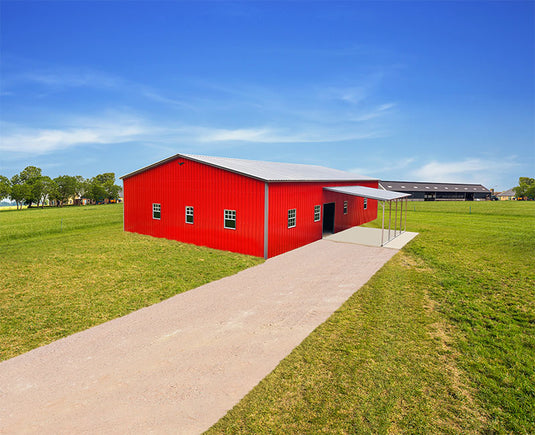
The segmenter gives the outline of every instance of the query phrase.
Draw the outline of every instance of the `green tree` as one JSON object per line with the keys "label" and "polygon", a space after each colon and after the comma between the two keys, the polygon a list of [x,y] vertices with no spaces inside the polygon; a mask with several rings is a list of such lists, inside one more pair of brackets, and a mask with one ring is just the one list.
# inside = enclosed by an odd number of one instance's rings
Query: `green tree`
{"label": "green tree", "polygon": [[103,186],[116,183],[115,182],[115,174],[113,173],[104,173],[96,176],[93,178],[97,181],[96,182]]}
{"label": "green tree", "polygon": [[75,175],[76,183],[76,187],[75,196],[81,199],[85,196],[86,192],[88,189],[88,183],[82,176],[78,175],[76,177]]}
{"label": "green tree", "polygon": [[34,180],[32,184],[28,184],[30,192],[29,198],[33,201],[31,202],[35,202],[37,206],[42,205],[44,201],[48,195],[48,191],[51,179],[47,176],[41,176]]}
{"label": "green tree", "polygon": [[37,206],[41,205],[42,208],[46,199],[54,192],[55,184],[52,179],[48,176],[42,176],[35,181],[32,187],[33,193],[37,200]]}
{"label": "green tree", "polygon": [[9,197],[11,190],[11,183],[9,179],[7,177],[0,175],[0,200],[4,199]]}
{"label": "green tree", "polygon": [[56,206],[59,206],[59,197],[58,186],[55,180],[51,178],[48,188],[48,195],[47,197],[49,201],[49,205],[53,205],[51,203],[52,201],[56,201]]}
{"label": "green tree", "polygon": [[40,168],[33,166],[28,166],[20,172],[19,176],[20,184],[28,186],[24,189],[25,195],[23,200],[30,208],[33,203],[38,203],[41,194],[39,180],[42,176],[42,172]]}
{"label": "green tree", "polygon": [[66,175],[62,175],[57,177],[53,180],[55,184],[52,190],[52,199],[55,199],[57,202],[57,206],[63,206],[64,203],[67,202],[70,197],[74,197],[76,192],[77,182],[76,177]]}
{"label": "green tree", "polygon": [[88,195],[87,196],[94,201],[97,202],[103,201],[107,199],[110,200],[115,200],[118,198],[118,194],[121,188],[115,184],[115,173],[103,173],[105,174],[100,174],[92,178],[89,183]]}
{"label": "green tree", "polygon": [[121,190],[121,187],[117,185],[114,184],[106,186],[107,198],[110,200],[117,200],[119,195],[119,191]]}
{"label": "green tree", "polygon": [[19,174],[15,174],[11,179],[11,192],[9,192],[9,198],[17,204],[17,210],[22,207],[23,202],[26,195],[26,191],[27,185],[23,184]]}
{"label": "green tree", "polygon": [[519,185],[513,189],[517,198],[522,198],[526,197],[529,199],[535,199],[535,179],[527,177],[519,177]]}
{"label": "green tree", "polygon": [[88,188],[86,194],[87,197],[93,201],[96,202],[104,201],[107,196],[107,192],[104,186],[97,181],[95,176],[88,182]]}
{"label": "green tree", "polygon": [[9,195],[10,199],[16,202],[17,209],[22,209],[22,205],[24,204],[24,200],[28,195],[29,185],[25,184],[22,184],[18,178],[18,174],[12,178],[12,184],[11,191]]}
{"label": "green tree", "polygon": [[42,171],[40,168],[33,166],[27,166],[25,169],[20,172],[19,177],[23,184],[27,183],[31,184],[40,177],[42,176]]}

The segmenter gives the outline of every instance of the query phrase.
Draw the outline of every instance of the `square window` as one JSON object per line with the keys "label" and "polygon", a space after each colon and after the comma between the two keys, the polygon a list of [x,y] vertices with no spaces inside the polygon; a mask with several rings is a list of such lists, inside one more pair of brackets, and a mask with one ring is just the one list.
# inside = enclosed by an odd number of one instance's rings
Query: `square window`
{"label": "square window", "polygon": [[185,209],[185,222],[191,224],[195,223],[194,222],[194,207],[190,206],[186,206]]}
{"label": "square window", "polygon": [[344,215],[348,214],[348,201],[344,201],[343,206],[343,213]]}
{"label": "square window", "polygon": [[289,209],[288,212],[288,228],[292,228],[296,226],[296,209]]}
{"label": "square window", "polygon": [[234,210],[229,210],[225,209],[224,212],[224,228],[231,229],[236,229],[236,211]]}
{"label": "square window", "polygon": [[161,205],[156,203],[153,203],[152,207],[153,219],[160,220],[161,216]]}
{"label": "square window", "polygon": [[320,221],[321,217],[321,205],[317,205],[315,206],[314,207],[314,222],[316,222]]}
{"label": "square window", "polygon": [[364,198],[364,210],[368,209],[367,208],[368,199],[366,198]]}

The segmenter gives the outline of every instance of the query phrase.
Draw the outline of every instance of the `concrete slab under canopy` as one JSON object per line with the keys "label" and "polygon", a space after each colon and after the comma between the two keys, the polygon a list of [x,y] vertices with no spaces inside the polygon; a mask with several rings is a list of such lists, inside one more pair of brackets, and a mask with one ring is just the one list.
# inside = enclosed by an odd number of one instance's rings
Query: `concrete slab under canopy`
{"label": "concrete slab under canopy", "polygon": [[[324,237],[325,239],[336,242],[358,244],[363,245],[380,247],[382,242],[382,230],[377,228],[353,227],[346,230]],[[383,247],[397,249],[401,249],[409,242],[418,235],[418,233],[405,231],[383,245]]]}

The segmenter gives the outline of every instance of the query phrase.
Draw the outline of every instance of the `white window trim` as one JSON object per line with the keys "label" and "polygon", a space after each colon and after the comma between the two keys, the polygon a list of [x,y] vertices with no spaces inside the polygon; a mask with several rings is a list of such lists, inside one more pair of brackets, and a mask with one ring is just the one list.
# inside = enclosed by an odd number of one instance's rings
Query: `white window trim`
{"label": "white window trim", "polygon": [[343,204],[343,214],[346,215],[348,214],[348,201],[344,201]]}
{"label": "white window trim", "polygon": [[[194,223],[194,207],[192,206],[186,206],[185,209],[185,223],[193,225]],[[188,216],[190,216],[192,217],[192,221],[190,222],[188,222]],[[188,211],[191,211],[191,213],[188,213]]]}
{"label": "white window trim", "polygon": [[[296,210],[295,208],[293,209],[289,209],[288,212],[288,228],[292,228],[296,227]],[[290,224],[291,219],[293,219],[293,225]],[[290,213],[293,212],[293,217],[290,217]]]}
{"label": "white window trim", "polygon": [[368,198],[364,198],[364,202],[363,207],[365,211],[367,208],[368,202]]}
{"label": "white window trim", "polygon": [[314,208],[314,222],[318,222],[321,221],[321,205],[315,205]]}
{"label": "white window trim", "polygon": [[[152,218],[155,220],[161,220],[161,204],[159,203],[153,203],[152,206]],[[159,213],[159,217],[155,217],[155,212]]]}
{"label": "white window trim", "polygon": [[[237,222],[237,215],[236,210],[224,209],[224,228],[227,229],[236,230]],[[226,225],[227,221],[227,220],[234,221],[234,227],[230,227]]]}

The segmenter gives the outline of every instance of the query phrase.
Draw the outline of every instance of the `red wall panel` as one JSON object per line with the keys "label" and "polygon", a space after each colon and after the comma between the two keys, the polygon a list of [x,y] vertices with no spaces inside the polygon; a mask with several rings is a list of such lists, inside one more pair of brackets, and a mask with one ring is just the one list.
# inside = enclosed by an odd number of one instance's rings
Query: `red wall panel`
{"label": "red wall panel", "polygon": [[[320,239],[322,235],[322,221],[314,222],[314,205],[322,205],[323,194],[321,185],[314,183],[289,183],[270,183],[268,196],[269,202],[269,209],[268,256],[272,257]],[[288,209],[296,209],[296,227],[288,228]]]}
{"label": "red wall panel", "polygon": [[[265,183],[254,179],[183,158],[177,158],[124,179],[125,214],[124,219],[125,230],[225,250],[258,256],[264,256],[264,205]],[[268,257],[278,255],[322,238],[324,203],[335,202],[335,232],[373,220],[377,217],[377,201],[369,200],[367,210],[363,210],[363,198],[326,191],[322,187],[332,186],[359,185],[377,188],[377,181],[363,182],[269,182],[269,206]],[[236,210],[236,230],[224,228],[224,209]],[[194,206],[194,224],[185,223],[185,206]],[[296,208],[296,226],[288,229],[288,210]],[[161,204],[161,217],[158,221],[152,218],[152,203]],[[314,223],[314,205],[321,205],[321,220]],[[343,201],[348,201],[348,215],[343,214]]]}
{"label": "red wall panel", "polygon": [[[321,239],[323,230],[323,204],[333,202],[335,203],[335,232],[339,231],[374,220],[377,216],[377,200],[368,200],[367,210],[363,209],[364,198],[322,190],[322,187],[352,185],[359,185],[378,188],[378,181],[363,182],[358,180],[352,182],[282,182],[269,184],[269,217],[268,256],[271,257]],[[288,229],[288,210],[296,208],[296,226]],[[319,222],[314,222],[314,205],[321,205],[321,218]],[[348,215],[343,214],[343,201],[348,201]]]}
{"label": "red wall panel", "polygon": [[[343,194],[330,191],[324,191],[324,203],[335,202],[335,226],[334,231],[335,233],[349,228],[355,226],[361,225],[377,218],[377,210],[378,204],[377,200],[368,199],[367,204],[367,209],[364,211],[364,198],[356,196]],[[338,186],[347,185],[358,185],[376,188],[378,187],[378,182],[364,182],[341,184],[333,184]],[[343,209],[343,205],[344,201],[348,201],[348,213],[344,216]]]}
{"label": "red wall panel", "polygon": [[[264,197],[264,183],[256,180],[196,162],[180,158],[124,179],[125,211],[125,230],[225,250],[263,257]],[[236,229],[224,229],[224,209],[236,210]],[[194,224],[185,223],[185,206],[194,206]],[[152,219],[152,203],[161,203],[161,220]]]}

